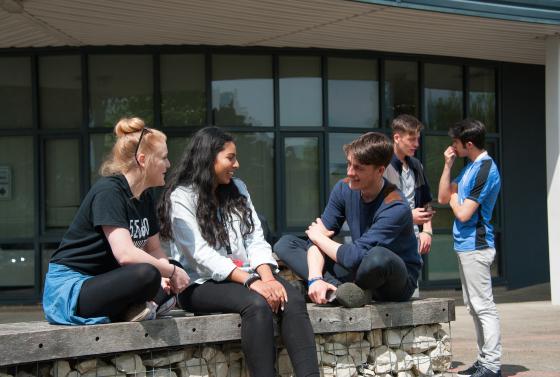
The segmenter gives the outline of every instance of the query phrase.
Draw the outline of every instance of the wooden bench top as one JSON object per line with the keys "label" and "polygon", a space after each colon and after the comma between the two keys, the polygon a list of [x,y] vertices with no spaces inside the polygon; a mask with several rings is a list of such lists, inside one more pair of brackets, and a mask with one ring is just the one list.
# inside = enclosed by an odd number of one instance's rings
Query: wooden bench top
{"label": "wooden bench top", "polygon": [[[241,335],[241,323],[239,314],[221,314],[197,316],[191,314],[156,320],[140,322],[123,322],[99,325],[79,326],[67,326],[51,325],[43,321],[0,324],[0,366],[26,363],[31,362],[151,349],[215,342],[239,340]],[[427,298],[419,300],[397,303],[374,303],[361,308],[348,309],[337,306],[319,306],[308,303],[308,310],[315,334],[379,329],[437,323],[446,323],[455,320],[455,307],[453,299]]]}

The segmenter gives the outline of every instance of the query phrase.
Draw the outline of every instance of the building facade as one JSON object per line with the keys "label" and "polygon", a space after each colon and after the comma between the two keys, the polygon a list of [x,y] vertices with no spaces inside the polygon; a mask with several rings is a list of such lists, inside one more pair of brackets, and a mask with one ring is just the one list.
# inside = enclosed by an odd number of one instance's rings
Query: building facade
{"label": "building facade", "polygon": [[[106,2],[112,10],[102,9],[99,3],[31,0],[27,2],[9,0],[0,10],[0,71],[0,303],[38,302],[49,259],[90,186],[98,179],[98,168],[113,142],[112,127],[121,116],[136,115],[167,134],[171,164],[175,163],[195,130],[208,125],[219,125],[236,136],[240,165],[238,176],[248,184],[255,207],[267,220],[276,237],[289,232],[302,235],[308,224],[321,213],[333,184],[345,176],[346,164],[342,146],[364,132],[377,131],[389,134],[390,119],[403,112],[415,115],[426,125],[418,155],[424,166],[435,198],[451,124],[467,116],[482,120],[488,128],[487,148],[500,167],[504,184],[494,216],[498,255],[492,270],[497,283],[515,287],[549,281],[545,97],[544,38],[560,32],[560,17],[554,7],[504,8],[497,16],[486,9],[445,8],[450,2],[406,2],[396,7],[389,1],[352,2],[329,0],[304,3],[243,2],[234,6],[226,2],[192,4],[137,2]],[[422,287],[459,287],[458,268],[452,245],[452,213],[448,206],[436,206],[433,246],[423,269]],[[508,35],[508,31],[537,35],[534,40]],[[150,24],[147,17],[162,17]],[[368,49],[367,36],[375,40]]]}

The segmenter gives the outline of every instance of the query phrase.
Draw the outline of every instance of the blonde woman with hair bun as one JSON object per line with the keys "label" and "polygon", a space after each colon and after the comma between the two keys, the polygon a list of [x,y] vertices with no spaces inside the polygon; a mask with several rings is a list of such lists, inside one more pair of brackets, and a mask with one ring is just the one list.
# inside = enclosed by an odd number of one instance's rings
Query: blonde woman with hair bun
{"label": "blonde woman with hair bun", "polygon": [[174,307],[177,295],[189,285],[189,277],[180,264],[169,260],[161,247],[159,237],[159,226],[155,210],[154,188],[165,185],[165,175],[170,166],[165,135],[160,131],[147,127],[141,118],[121,118],[114,129],[117,139],[108,158],[104,161],[100,169],[101,178],[93,185],[83,201],[60,245],[50,260],[43,297],[43,306],[46,318],[52,324],[95,324],[116,321],[137,321],[154,318]]}

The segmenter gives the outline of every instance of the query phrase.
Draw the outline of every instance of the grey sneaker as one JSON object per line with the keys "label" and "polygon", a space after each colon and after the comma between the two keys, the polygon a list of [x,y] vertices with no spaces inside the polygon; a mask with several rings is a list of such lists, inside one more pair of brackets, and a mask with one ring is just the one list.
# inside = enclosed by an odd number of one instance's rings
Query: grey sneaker
{"label": "grey sneaker", "polygon": [[172,296],[172,297],[160,305],[157,309],[156,313],[156,317],[161,317],[167,315],[176,305],[177,300],[176,296]]}
{"label": "grey sneaker", "polygon": [[150,320],[155,319],[156,315],[157,304],[152,301],[141,304],[135,304],[130,307],[126,312],[124,316],[125,321],[133,322],[137,322],[145,320]]}
{"label": "grey sneaker", "polygon": [[372,295],[370,290],[365,290],[361,288],[354,283],[344,283],[337,287],[336,294],[336,299],[338,303],[347,308],[354,308],[361,307],[371,302]]}
{"label": "grey sneaker", "polygon": [[478,369],[470,376],[473,377],[502,377],[501,370],[499,370],[496,372],[494,372],[481,365],[480,365]]}

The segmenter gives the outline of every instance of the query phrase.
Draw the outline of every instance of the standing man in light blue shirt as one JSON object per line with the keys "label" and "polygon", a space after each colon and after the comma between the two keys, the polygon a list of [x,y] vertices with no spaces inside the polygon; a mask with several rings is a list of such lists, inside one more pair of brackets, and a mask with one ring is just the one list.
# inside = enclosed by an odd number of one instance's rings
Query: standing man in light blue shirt
{"label": "standing man in light blue shirt", "polygon": [[[491,273],[490,268],[496,253],[495,249],[493,228],[490,222],[501,184],[497,166],[485,150],[485,126],[478,120],[466,119],[455,124],[449,131],[452,141],[452,146],[448,147],[444,153],[445,162],[439,185],[438,200],[440,204],[449,204],[456,218],[453,226],[454,247],[458,257],[463,294],[465,304],[474,321],[479,352],[477,361],[468,369],[458,372],[458,376],[487,377],[501,377],[501,341],[499,316],[493,298]],[[451,181],[451,169],[456,157],[468,158],[469,162],[455,179]]]}

